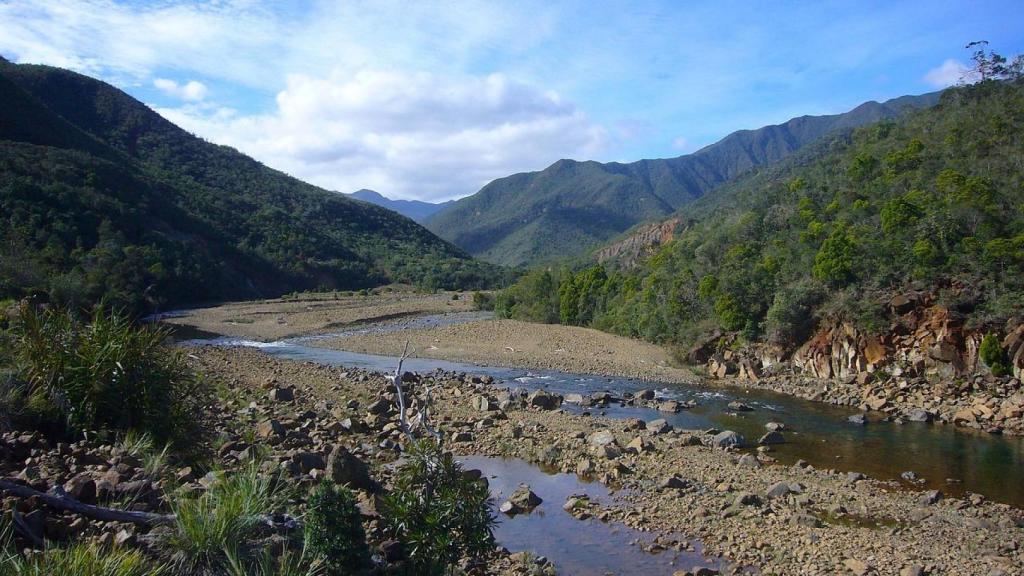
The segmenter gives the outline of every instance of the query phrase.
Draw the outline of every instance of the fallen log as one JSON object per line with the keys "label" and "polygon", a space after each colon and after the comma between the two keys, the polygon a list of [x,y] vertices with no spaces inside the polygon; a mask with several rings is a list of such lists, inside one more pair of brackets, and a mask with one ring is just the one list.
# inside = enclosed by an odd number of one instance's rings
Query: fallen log
{"label": "fallen log", "polygon": [[71,497],[61,487],[55,487],[49,492],[42,492],[10,481],[0,480],[0,491],[4,491],[23,498],[35,497],[54,509],[70,511],[97,520],[105,521],[124,522],[148,526],[172,523],[175,519],[174,515],[132,511],[127,511],[86,504]]}

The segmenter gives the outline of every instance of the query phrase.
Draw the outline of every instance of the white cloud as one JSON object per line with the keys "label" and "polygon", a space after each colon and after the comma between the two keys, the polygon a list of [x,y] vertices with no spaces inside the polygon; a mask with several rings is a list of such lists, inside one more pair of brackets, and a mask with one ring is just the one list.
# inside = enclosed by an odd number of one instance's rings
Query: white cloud
{"label": "white cloud", "polygon": [[200,101],[204,99],[208,91],[207,87],[203,84],[194,80],[188,82],[182,85],[173,80],[162,78],[156,78],[153,83],[155,87],[167,94],[176,98],[188,101]]}
{"label": "white cloud", "polygon": [[944,88],[956,84],[970,75],[970,68],[958,61],[953,59],[946,59],[941,65],[930,70],[924,75],[923,80],[929,84],[940,88]]}
{"label": "white cloud", "polygon": [[275,111],[261,115],[241,115],[226,108],[211,112],[206,105],[157,110],[172,121],[212,141],[233,146],[278,169],[329,189],[346,192],[368,187],[395,197],[440,200],[472,193],[492,179],[525,170],[537,170],[562,157],[589,158],[604,148],[608,140],[606,131],[557,94],[500,76],[442,75],[419,72],[365,70],[352,75],[338,71],[325,77],[289,75],[286,89],[277,94]]}

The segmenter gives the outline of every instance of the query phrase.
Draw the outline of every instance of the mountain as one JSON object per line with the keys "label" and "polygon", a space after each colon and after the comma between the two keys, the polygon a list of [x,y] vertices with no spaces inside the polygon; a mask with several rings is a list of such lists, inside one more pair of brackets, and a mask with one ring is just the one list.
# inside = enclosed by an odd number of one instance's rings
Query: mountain
{"label": "mountain", "polygon": [[637,224],[651,219],[662,219],[725,182],[750,169],[775,162],[827,134],[898,116],[908,109],[927,107],[937,103],[938,92],[919,96],[906,96],[881,103],[869,102],[841,115],[803,116],[778,125],[736,132],[694,153],[670,159],[643,160],[627,164],[560,160],[543,171],[517,174],[491,182],[474,195],[459,200],[426,220],[427,228],[484,260],[509,265],[533,264],[582,253],[605,242]]}
{"label": "mountain", "polygon": [[348,195],[350,197],[386,208],[410,218],[418,223],[422,223],[430,216],[453,203],[455,201],[450,201],[439,203],[432,203],[414,200],[392,200],[373,190],[362,189]]}
{"label": "mountain", "polygon": [[[858,370],[911,343],[919,347],[901,358],[916,371],[932,360],[957,363],[961,353],[976,362],[978,343],[986,333],[995,338],[1011,333],[1024,317],[1024,81],[988,81],[945,91],[936,106],[824,138],[774,165],[743,175],[684,208],[661,245],[631,268],[596,264],[577,270],[536,270],[496,298],[496,310],[507,316],[584,325],[688,348],[710,336],[726,334],[732,343],[770,343],[772,353],[784,358],[804,343],[811,348],[858,333],[859,343],[872,348]],[[854,352],[837,344],[833,351],[836,364],[854,359]],[[925,319],[939,336],[914,331]],[[1013,370],[1024,369],[1023,351],[1014,358]],[[631,252],[613,244],[612,256]],[[826,355],[815,357],[827,367],[832,360]],[[1009,360],[995,356],[988,365]],[[1015,350],[1019,340],[1004,340]],[[819,365],[816,373],[831,373]]]}
{"label": "mountain", "polygon": [[108,302],[135,310],[216,300],[272,296],[303,289],[358,289],[389,282],[408,282],[430,287],[481,287],[493,284],[503,273],[437,237],[413,221],[381,208],[312,186],[267,167],[233,149],[204,141],[177,127],[125,93],[99,80],[54,67],[13,64],[0,58],[0,263],[0,300],[34,294],[67,304],[86,304],[106,297]]}

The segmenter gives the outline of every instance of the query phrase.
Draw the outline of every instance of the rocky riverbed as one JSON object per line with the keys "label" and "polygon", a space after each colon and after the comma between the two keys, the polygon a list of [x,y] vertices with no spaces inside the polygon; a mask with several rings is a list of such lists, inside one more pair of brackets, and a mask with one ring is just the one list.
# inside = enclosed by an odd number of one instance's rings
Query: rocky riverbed
{"label": "rocky riverbed", "polygon": [[[724,557],[734,566],[753,566],[765,574],[920,574],[1015,574],[1023,572],[1021,511],[974,495],[954,499],[932,491],[914,492],[858,474],[815,469],[802,463],[792,466],[772,465],[771,452],[716,447],[732,442],[705,430],[670,430],[656,422],[612,420],[595,415],[573,415],[559,409],[561,398],[541,393],[528,396],[508,392],[505,384],[469,375],[434,373],[421,377],[434,386],[436,420],[448,438],[448,446],[460,454],[514,457],[594,478],[616,489],[614,503],[588,509],[587,514],[645,531],[680,533],[702,541],[707,554]],[[271,358],[256,350],[203,348],[191,352],[199,368],[240,390],[251,390],[257,397],[281,386],[293,390],[295,399],[286,404],[289,411],[313,410],[318,422],[338,428],[344,440],[346,423],[362,422],[376,438],[398,440],[384,375]],[[362,456],[373,462],[393,459],[389,451],[365,446]],[[493,570],[527,574],[533,567],[517,566],[506,557]],[[377,415],[366,409],[380,399],[387,408]],[[253,425],[266,416],[258,406],[252,416]],[[301,422],[288,417],[285,436]]]}

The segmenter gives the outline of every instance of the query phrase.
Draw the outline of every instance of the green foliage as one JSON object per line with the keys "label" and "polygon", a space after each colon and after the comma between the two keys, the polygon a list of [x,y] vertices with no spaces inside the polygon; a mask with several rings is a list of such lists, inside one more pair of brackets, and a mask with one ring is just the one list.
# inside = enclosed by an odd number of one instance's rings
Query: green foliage
{"label": "green foliage", "polygon": [[[695,153],[674,158],[645,160],[624,164],[560,160],[542,171],[517,174],[494,180],[472,196],[460,200],[430,217],[425,223],[434,232],[484,260],[512,266],[542,266],[570,257],[580,257],[641,223],[666,218],[730,180],[754,168],[769,165],[784,158],[829,133],[902,115],[907,109],[930,106],[938,100],[936,93],[881,103],[869,103],[844,114],[824,116],[804,116],[779,125],[734,133]],[[782,182],[792,194],[807,194],[821,183],[803,174],[791,174]],[[877,159],[863,167],[863,178],[875,177]]]}
{"label": "green foliage", "polygon": [[9,522],[3,517],[0,521],[0,573],[12,576],[161,576],[169,573],[164,566],[150,561],[140,551],[117,548],[101,547],[95,544],[76,543],[66,547],[49,547],[40,553],[22,557],[14,548],[13,532]]}
{"label": "green foliage", "polygon": [[307,549],[313,556],[322,560],[326,576],[346,576],[359,573],[369,562],[369,550],[353,492],[344,486],[337,487],[328,482],[322,482],[314,491],[308,502],[308,511],[305,518],[305,540]]}
{"label": "green foliage", "polygon": [[842,229],[838,229],[822,243],[821,247],[815,256],[814,265],[812,271],[815,278],[837,286],[843,286],[854,279],[855,261],[857,254],[856,239],[848,232]]}
{"label": "green foliage", "polygon": [[110,430],[117,431],[138,430],[165,441],[186,428],[196,399],[195,380],[183,362],[182,353],[167,346],[168,329],[152,325],[136,326],[126,316],[97,307],[87,322],[81,321],[68,311],[51,308],[42,311],[24,305],[14,328],[14,362],[21,380],[27,383],[28,406],[44,419],[58,417],[73,432]]}
{"label": "green foliage", "polygon": [[432,440],[422,440],[409,447],[406,463],[399,469],[392,491],[384,498],[383,519],[385,533],[402,543],[410,565],[410,573],[420,575],[446,574],[463,556],[476,557],[494,548],[493,528],[496,523],[487,486],[483,483],[466,476],[461,466],[455,462],[451,453],[443,452],[440,446]]}
{"label": "green foliage", "polygon": [[998,376],[1003,376],[1009,374],[1009,361],[1005,352],[1001,346],[998,338],[995,334],[989,333],[982,340],[979,350],[979,355],[984,364],[988,366],[993,375]]}
{"label": "green foliage", "polygon": [[545,323],[556,323],[559,319],[559,295],[555,276],[549,270],[534,270],[524,275],[517,284],[498,294],[495,301],[495,312],[499,317],[519,319],[529,321]]}
{"label": "green foliage", "polygon": [[431,289],[489,289],[507,280],[506,272],[472,258],[414,223],[387,210],[309,185],[262,165],[232,149],[210,144],[171,124],[138,101],[102,82],[60,69],[0,62],[0,180],[0,298],[36,295],[73,309],[103,300],[137,314],[176,304],[257,297],[318,288],[354,290],[395,281]]}
{"label": "green foliage", "polygon": [[802,342],[808,335],[813,325],[813,311],[815,307],[824,297],[824,289],[819,285],[810,281],[803,281],[780,289],[775,293],[772,304],[766,314],[766,337],[769,342],[785,346],[791,346]]}
{"label": "green foliage", "polygon": [[490,311],[495,309],[495,297],[493,293],[488,292],[474,291],[472,298],[473,306],[475,310]]}
{"label": "green foliage", "polygon": [[259,551],[249,549],[249,539],[253,537],[263,515],[281,512],[287,500],[288,493],[278,481],[260,471],[258,462],[254,461],[247,466],[230,474],[220,472],[216,481],[198,496],[184,494],[172,501],[175,518],[174,530],[165,538],[163,544],[171,555],[171,561],[177,573],[215,573],[226,570],[233,564],[247,566],[250,561],[260,563]]}
{"label": "green foliage", "polygon": [[686,208],[687,229],[628,272],[606,267],[604,287],[581,297],[592,268],[560,270],[555,289],[527,291],[518,285],[498,295],[514,294],[517,307],[527,311],[539,303],[526,296],[533,293],[559,320],[684,347],[717,327],[789,347],[799,344],[820,320],[846,320],[867,331],[884,330],[891,322],[883,303],[892,292],[920,279],[971,286],[978,305],[967,321],[979,325],[997,325],[1024,312],[1024,206],[1019,195],[1024,188],[1020,150],[1024,148],[1024,82],[984,82],[945,91],[938,106],[822,140],[789,160],[737,179]]}

